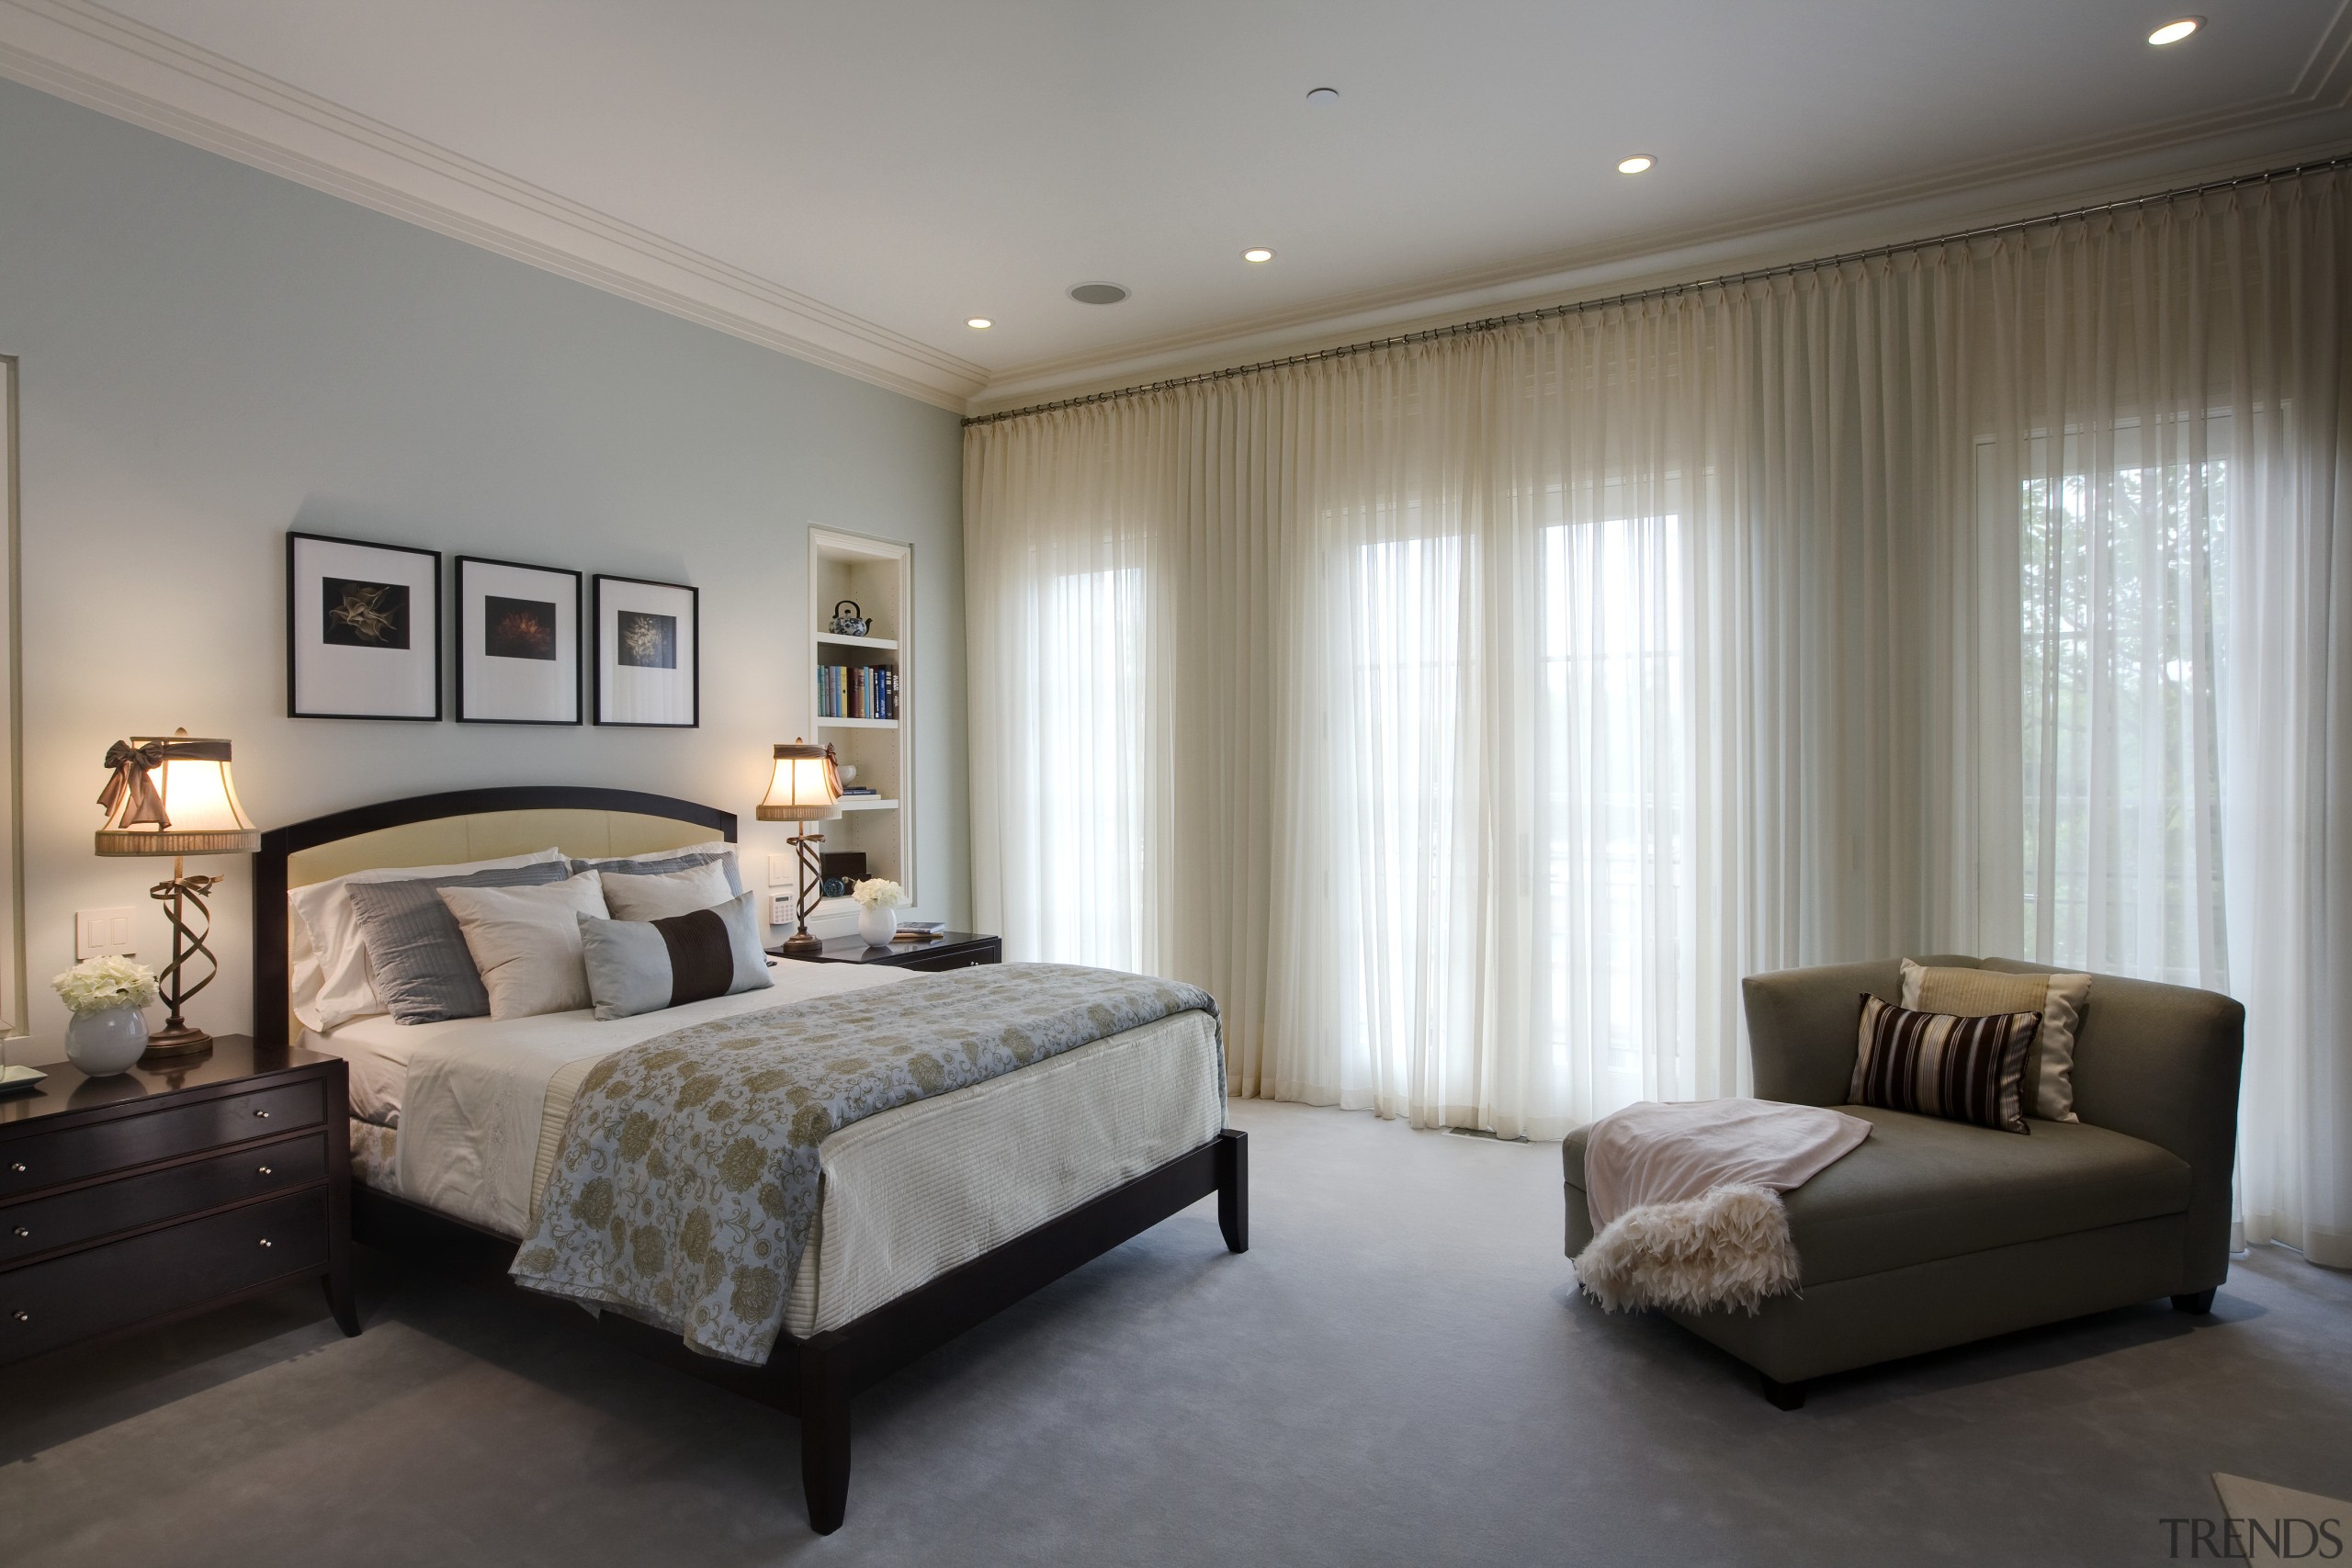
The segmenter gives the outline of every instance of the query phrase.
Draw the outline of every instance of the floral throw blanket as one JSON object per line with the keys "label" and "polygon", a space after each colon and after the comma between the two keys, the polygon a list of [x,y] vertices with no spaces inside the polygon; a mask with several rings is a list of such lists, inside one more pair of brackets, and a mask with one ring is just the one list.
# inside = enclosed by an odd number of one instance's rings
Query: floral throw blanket
{"label": "floral throw blanket", "polygon": [[677,1331],[693,1349],[741,1363],[764,1363],[781,1329],[790,1287],[820,1209],[819,1145],[834,1130],[909,1101],[946,1093],[1184,1010],[1217,1011],[1207,993],[1180,983],[1069,964],[981,965],[696,1025],[617,1052],[596,1064],[582,1082],[534,1225],[510,1271],[523,1286],[586,1303],[624,1307],[630,1314]]}

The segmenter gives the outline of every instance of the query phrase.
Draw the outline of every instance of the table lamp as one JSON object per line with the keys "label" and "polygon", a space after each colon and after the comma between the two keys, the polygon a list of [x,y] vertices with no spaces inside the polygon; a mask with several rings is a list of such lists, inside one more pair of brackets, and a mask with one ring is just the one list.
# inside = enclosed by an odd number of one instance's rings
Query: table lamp
{"label": "table lamp", "polygon": [[793,743],[774,746],[774,770],[766,795],[755,809],[758,819],[794,821],[805,826],[790,840],[797,852],[799,872],[796,910],[797,931],[778,950],[786,956],[821,953],[823,942],[808,931],[807,918],[816,900],[814,892],[820,871],[819,849],[824,836],[808,831],[805,824],[840,817],[838,803],[842,789],[832,746],[808,743],[797,739]]}
{"label": "table lamp", "polygon": [[[174,875],[150,888],[151,897],[162,903],[173,931],[172,958],[156,981],[168,1013],[164,1029],[150,1037],[149,1056],[169,1056],[207,1049],[212,1036],[186,1023],[182,1007],[218,975],[217,959],[209,948],[209,913],[206,897],[224,877],[185,874],[185,854],[254,853],[261,836],[242,810],[231,775],[231,743],[225,739],[189,738],[183,728],[171,738],[135,738],[110,747],[104,764],[114,771],[98,801],[108,816],[95,838],[99,856],[174,856]],[[208,969],[189,984],[189,962],[201,956]],[[202,929],[189,925],[191,909]]]}

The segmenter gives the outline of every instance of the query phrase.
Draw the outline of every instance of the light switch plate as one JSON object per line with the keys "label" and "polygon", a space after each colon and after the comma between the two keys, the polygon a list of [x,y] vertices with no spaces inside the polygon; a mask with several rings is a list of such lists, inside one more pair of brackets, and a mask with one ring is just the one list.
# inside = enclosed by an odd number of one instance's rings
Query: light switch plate
{"label": "light switch plate", "polygon": [[108,955],[129,956],[136,953],[133,934],[134,908],[125,908],[76,911],[76,961]]}
{"label": "light switch plate", "polygon": [[770,886],[787,886],[795,885],[793,855],[772,853],[767,856],[767,882]]}

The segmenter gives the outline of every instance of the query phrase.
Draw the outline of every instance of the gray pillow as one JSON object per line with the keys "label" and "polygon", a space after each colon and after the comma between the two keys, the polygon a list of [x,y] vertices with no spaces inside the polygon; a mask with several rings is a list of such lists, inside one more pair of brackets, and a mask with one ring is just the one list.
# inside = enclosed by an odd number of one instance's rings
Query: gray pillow
{"label": "gray pillow", "polygon": [[698,852],[657,860],[637,859],[617,859],[600,861],[572,859],[569,864],[572,874],[594,869],[605,877],[623,875],[657,875],[695,868],[716,861],[721,863],[730,889],[739,894],[744,891],[735,852]]}
{"label": "gray pillow", "polygon": [[397,1022],[411,1024],[489,1015],[489,998],[458,921],[437,894],[441,887],[495,887],[547,885],[566,880],[571,873],[560,860],[460,875],[350,884],[345,888],[357,916],[373,974],[374,987]]}
{"label": "gray pillow", "polygon": [[773,986],[761,943],[762,928],[754,906],[759,895],[749,891],[718,907],[652,921],[625,921],[579,916],[583,958],[597,1020],[610,1020]]}

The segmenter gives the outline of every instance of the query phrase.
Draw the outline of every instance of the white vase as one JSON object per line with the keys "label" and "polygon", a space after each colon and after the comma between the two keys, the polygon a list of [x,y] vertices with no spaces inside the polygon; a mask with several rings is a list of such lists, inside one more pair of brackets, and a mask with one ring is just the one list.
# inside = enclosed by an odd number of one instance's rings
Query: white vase
{"label": "white vase", "polygon": [[895,908],[862,906],[858,919],[858,933],[869,946],[887,946],[890,944],[898,930],[898,916]]}
{"label": "white vase", "polygon": [[68,1026],[64,1042],[67,1059],[86,1077],[100,1077],[120,1074],[135,1065],[148,1045],[149,1030],[142,1010],[125,1006],[74,1014]]}

